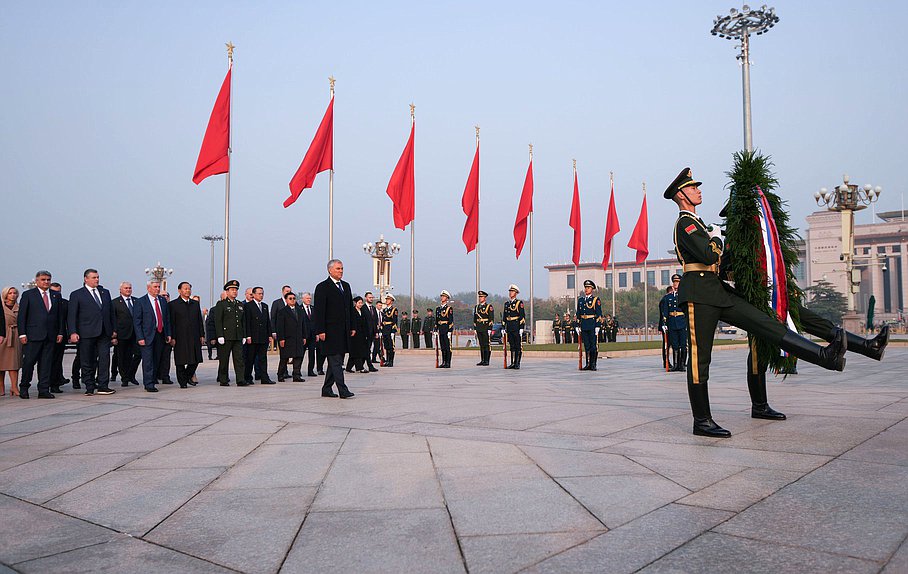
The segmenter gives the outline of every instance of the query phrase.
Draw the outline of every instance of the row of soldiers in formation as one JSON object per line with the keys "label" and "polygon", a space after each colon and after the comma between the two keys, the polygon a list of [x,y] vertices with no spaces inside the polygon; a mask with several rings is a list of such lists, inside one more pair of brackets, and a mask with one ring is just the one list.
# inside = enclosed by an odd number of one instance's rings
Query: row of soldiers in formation
{"label": "row of soldiers in formation", "polygon": [[[566,311],[563,316],[556,313],[553,320],[552,328],[555,344],[575,344],[579,343],[580,339],[579,331],[580,327],[580,320],[577,314],[572,317],[570,311]],[[604,314],[597,319],[599,326],[599,333],[597,338],[600,343],[616,342],[619,328],[619,322],[616,315]]]}

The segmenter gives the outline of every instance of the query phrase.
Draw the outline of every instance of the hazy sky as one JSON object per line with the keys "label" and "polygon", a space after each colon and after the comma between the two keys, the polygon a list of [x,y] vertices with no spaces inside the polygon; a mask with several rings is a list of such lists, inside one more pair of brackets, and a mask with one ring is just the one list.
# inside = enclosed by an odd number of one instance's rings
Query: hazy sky
{"label": "hazy sky", "polygon": [[[577,158],[583,216],[583,260],[600,261],[611,170],[614,174],[621,231],[616,240],[618,259],[630,259],[626,244],[640,208],[642,181],[649,187],[650,254],[662,258],[670,247],[675,210],[660,194],[680,169],[688,165],[704,183],[704,219],[716,220],[733,152],[742,148],[741,74],[733,42],[710,36],[713,17],[739,5],[726,0],[694,2],[153,2],[4,2],[0,11],[0,172],[2,176],[2,246],[0,283],[18,285],[48,267],[68,292],[80,285],[84,267],[98,267],[104,285],[115,290],[120,280],[144,281],[144,269],[160,261],[207,299],[210,269],[207,233],[224,233],[224,176],[213,176],[197,187],[190,181],[205,127],[226,67],[225,41],[234,42],[231,274],[245,286],[264,285],[269,301],[283,282],[305,290],[323,278],[327,253],[328,173],[287,210],[288,185],[328,104],[328,75],[337,77],[335,112],[335,249],[356,292],[369,288],[372,264],[360,246],[382,234],[403,245],[392,279],[398,293],[408,292],[409,231],[394,230],[386,186],[409,133],[409,102],[416,103],[416,292],[423,294],[473,289],[475,258],[463,249],[461,197],[474,150],[474,124],[482,127],[480,244],[484,290],[501,293],[514,281],[528,291],[529,250],[516,262],[511,235],[531,142],[535,153],[535,278],[537,296],[547,296],[546,265],[570,260],[571,158]],[[754,145],[772,157],[795,223],[815,209],[813,191],[840,183],[842,174],[885,188],[877,211],[899,209],[906,180],[908,66],[902,33],[908,12],[905,2],[804,2],[775,2],[781,22],[766,35],[752,38]],[[869,208],[856,222],[870,223]]]}

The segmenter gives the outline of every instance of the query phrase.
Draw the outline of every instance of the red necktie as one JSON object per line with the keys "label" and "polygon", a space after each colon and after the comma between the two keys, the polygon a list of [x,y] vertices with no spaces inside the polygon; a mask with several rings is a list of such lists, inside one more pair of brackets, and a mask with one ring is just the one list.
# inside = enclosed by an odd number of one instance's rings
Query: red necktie
{"label": "red necktie", "polygon": [[50,309],[50,303],[47,291],[43,291],[43,300],[47,311],[51,310]]}
{"label": "red necktie", "polygon": [[155,296],[155,308],[156,318],[157,332],[160,333],[163,331],[163,326],[162,315],[158,299]]}

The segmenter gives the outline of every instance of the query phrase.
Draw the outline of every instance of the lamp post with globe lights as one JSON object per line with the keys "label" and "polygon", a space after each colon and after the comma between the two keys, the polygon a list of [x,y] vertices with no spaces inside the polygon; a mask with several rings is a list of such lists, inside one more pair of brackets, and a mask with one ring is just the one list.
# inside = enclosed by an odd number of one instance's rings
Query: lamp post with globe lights
{"label": "lamp post with globe lights", "polygon": [[[854,330],[859,319],[855,313],[856,307],[855,296],[860,291],[861,271],[855,266],[854,245],[854,212],[862,210],[879,199],[883,187],[867,184],[862,187],[849,182],[849,176],[845,174],[841,185],[829,190],[825,187],[814,193],[814,198],[818,206],[825,207],[830,211],[837,211],[841,213],[842,250],[839,259],[844,262],[845,283],[849,290],[847,294],[848,313],[845,318],[846,328],[850,327]],[[850,325],[851,320],[856,323]]]}
{"label": "lamp post with globe lights", "polygon": [[377,290],[379,299],[383,299],[383,294],[392,288],[390,284],[391,264],[391,259],[400,251],[401,247],[398,243],[390,243],[384,239],[384,235],[380,235],[379,240],[374,243],[369,242],[362,245],[364,253],[371,256],[373,260],[373,284]]}
{"label": "lamp post with globe lights", "polygon": [[762,35],[779,22],[779,17],[775,14],[775,10],[764,5],[755,10],[745,4],[740,11],[734,8],[730,9],[729,14],[717,16],[714,20],[711,34],[720,38],[740,41],[740,52],[737,57],[742,66],[744,129],[744,142],[746,151],[753,151],[752,135],[750,77],[749,43],[750,35]]}
{"label": "lamp post with globe lights", "polygon": [[166,283],[167,277],[172,274],[174,270],[165,268],[164,268],[159,261],[156,266],[152,268],[146,268],[145,273],[161,283],[162,292],[167,292],[167,287]]}
{"label": "lamp post with globe lights", "polygon": [[214,300],[215,284],[215,273],[214,269],[215,265],[215,243],[219,241],[223,241],[224,237],[219,235],[210,234],[202,236],[202,239],[210,242],[211,248],[211,258],[210,271],[211,275],[210,282],[210,297],[209,306],[213,307],[217,301]]}

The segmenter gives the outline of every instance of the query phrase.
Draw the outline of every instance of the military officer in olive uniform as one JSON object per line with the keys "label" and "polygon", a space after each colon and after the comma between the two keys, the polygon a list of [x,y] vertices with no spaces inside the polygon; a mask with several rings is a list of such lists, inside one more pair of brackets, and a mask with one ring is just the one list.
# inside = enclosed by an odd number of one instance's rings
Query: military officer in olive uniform
{"label": "military officer in olive uniform", "polygon": [[660,301],[660,323],[667,336],[667,346],[672,349],[671,371],[684,372],[687,359],[686,355],[687,321],[684,313],[681,309],[678,302],[678,288],[682,277],[677,274],[672,274],[672,286]]}
{"label": "military officer in olive uniform", "polygon": [[436,308],[435,313],[435,324],[438,332],[439,344],[442,360],[438,368],[450,368],[452,355],[450,335],[454,329],[454,318],[453,307],[448,304],[450,297],[449,291],[443,290],[440,295],[441,305]]}
{"label": "military officer in olive uniform", "polygon": [[399,329],[402,342],[402,349],[409,349],[409,344],[410,332],[411,324],[408,312],[404,311],[401,314]]}
{"label": "military officer in olive uniform", "polygon": [[584,280],[584,294],[578,297],[576,315],[578,320],[586,357],[586,365],[581,370],[597,371],[599,323],[602,316],[601,300],[592,292],[597,288],[592,280]]}
{"label": "military officer in olive uniform", "polygon": [[382,340],[385,351],[385,367],[393,367],[395,335],[398,330],[398,311],[394,305],[395,297],[390,293],[385,294],[385,305],[381,312],[381,326]]}
{"label": "military officer in olive uniform", "polygon": [[413,340],[413,349],[420,349],[421,323],[421,319],[418,314],[419,314],[418,310],[414,309],[412,314],[411,323],[411,333]]}
{"label": "military officer in olive uniform", "polygon": [[525,311],[523,302],[516,297],[519,293],[519,288],[514,284],[509,285],[509,300],[505,302],[502,316],[508,344],[510,346],[511,364],[506,368],[511,369],[520,369],[522,354],[522,348],[521,344],[525,326]]}
{"label": "military officer in olive uniform", "polygon": [[435,327],[433,309],[427,307],[427,314],[422,323],[422,330],[424,338],[425,346],[428,349],[432,349],[432,338]]}
{"label": "military officer in olive uniform", "polygon": [[481,355],[481,360],[476,366],[488,366],[491,356],[490,339],[489,334],[492,328],[494,321],[494,307],[486,301],[488,296],[487,292],[480,290],[478,293],[479,302],[474,308],[473,322]]}
{"label": "military officer in olive uniform", "polygon": [[554,338],[555,344],[561,344],[561,340],[562,324],[560,315],[557,313],[555,313],[552,327]]}
{"label": "military officer in olive uniform", "polygon": [[[684,272],[679,285],[678,302],[685,314],[688,324],[688,343],[690,363],[687,373],[688,390],[694,421],[692,434],[720,438],[730,437],[731,433],[714,422],[711,416],[707,386],[713,341],[719,319],[743,329],[752,335],[769,341],[797,357],[830,370],[843,371],[845,363],[844,354],[846,350],[844,331],[839,328],[828,347],[822,347],[790,330],[782,323],[754,307],[734,292],[732,288],[718,278],[718,266],[724,246],[718,229],[705,224],[696,213],[696,207],[702,203],[701,182],[694,180],[690,168],[684,168],[666,190],[663,197],[675,201],[680,211],[674,230],[676,254]],[[752,406],[752,417],[779,420],[775,411],[766,403]]]}
{"label": "military officer in olive uniform", "polygon": [[219,366],[217,379],[221,386],[229,386],[228,378],[229,358],[232,353],[237,386],[248,386],[245,380],[245,374],[243,358],[243,343],[245,339],[245,331],[244,308],[243,304],[237,301],[237,295],[240,284],[237,280],[230,280],[224,286],[227,296],[217,303],[213,311],[215,323],[215,336],[217,337]]}

